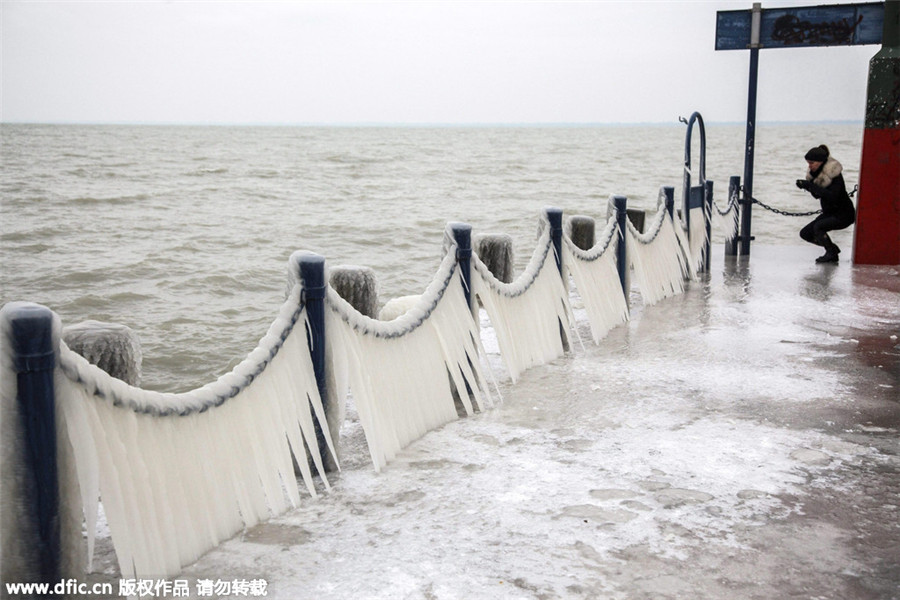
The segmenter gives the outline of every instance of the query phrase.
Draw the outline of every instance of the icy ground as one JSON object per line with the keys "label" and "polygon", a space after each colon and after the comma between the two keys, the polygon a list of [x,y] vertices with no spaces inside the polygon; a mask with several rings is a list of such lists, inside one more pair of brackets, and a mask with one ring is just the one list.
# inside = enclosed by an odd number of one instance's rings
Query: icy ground
{"label": "icy ground", "polygon": [[[269,599],[534,599],[787,598],[900,599],[900,339],[900,275],[898,269],[813,265],[813,248],[757,248],[746,266],[722,265],[721,248],[714,248],[714,272],[681,296],[644,308],[635,295],[631,323],[614,329],[600,346],[594,346],[581,318],[583,344],[555,363],[531,369],[513,386],[498,372],[504,403],[494,410],[456,421],[417,440],[379,474],[370,465],[358,421],[350,420],[343,431],[343,472],[332,480],[334,489],[213,549],[178,577],[194,582],[198,579],[266,579]],[[108,545],[93,579],[117,581]]]}

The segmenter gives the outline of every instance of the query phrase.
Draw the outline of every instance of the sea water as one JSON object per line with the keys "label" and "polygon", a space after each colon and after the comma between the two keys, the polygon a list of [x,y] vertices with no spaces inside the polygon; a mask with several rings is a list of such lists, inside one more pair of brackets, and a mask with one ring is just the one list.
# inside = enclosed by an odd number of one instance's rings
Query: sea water
{"label": "sea water", "polygon": [[[0,301],[34,301],[57,311],[65,326],[91,319],[127,325],[139,335],[143,350],[143,388],[180,392],[200,386],[228,371],[256,346],[284,300],[288,257],[296,249],[321,253],[330,265],[362,265],[375,270],[381,305],[390,298],[423,292],[439,265],[446,222],[459,220],[473,225],[473,233],[507,233],[513,237],[517,268],[522,269],[533,252],[541,209],[549,205],[605,222],[610,195],[625,195],[631,208],[655,210],[660,186],[673,186],[680,203],[685,159],[685,125],[531,127],[258,127],[194,126],[0,125]],[[805,172],[804,152],[823,142],[843,164],[849,189],[858,181],[862,124],[758,125],[753,196],[788,212],[816,210],[819,203],[793,185]],[[716,203],[725,209],[729,176],[743,174],[744,126],[707,124],[705,177],[713,181]],[[802,244],[796,233],[810,219],[782,216],[754,207],[753,216],[754,244]],[[694,127],[691,158],[693,185],[700,179],[700,132]],[[849,257],[853,228],[833,236]],[[820,253],[810,246],[810,261]]]}

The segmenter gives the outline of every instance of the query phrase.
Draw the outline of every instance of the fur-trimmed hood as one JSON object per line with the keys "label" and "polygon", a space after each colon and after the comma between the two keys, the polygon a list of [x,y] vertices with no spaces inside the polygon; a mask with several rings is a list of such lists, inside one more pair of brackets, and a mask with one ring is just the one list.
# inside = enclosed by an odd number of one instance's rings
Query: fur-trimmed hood
{"label": "fur-trimmed hood", "polygon": [[821,168],[818,174],[814,177],[812,173],[808,170],[806,176],[807,181],[811,181],[818,186],[823,188],[827,188],[837,176],[842,174],[842,164],[833,158],[829,156]]}

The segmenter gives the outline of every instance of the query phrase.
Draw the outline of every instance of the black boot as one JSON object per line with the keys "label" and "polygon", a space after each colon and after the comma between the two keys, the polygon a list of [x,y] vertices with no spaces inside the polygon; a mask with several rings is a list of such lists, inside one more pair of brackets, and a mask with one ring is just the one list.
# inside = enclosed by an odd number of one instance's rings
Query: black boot
{"label": "black boot", "polygon": [[826,251],[824,255],[816,259],[816,263],[837,263],[840,250],[838,246],[832,242],[827,233],[819,237],[816,241],[825,248]]}

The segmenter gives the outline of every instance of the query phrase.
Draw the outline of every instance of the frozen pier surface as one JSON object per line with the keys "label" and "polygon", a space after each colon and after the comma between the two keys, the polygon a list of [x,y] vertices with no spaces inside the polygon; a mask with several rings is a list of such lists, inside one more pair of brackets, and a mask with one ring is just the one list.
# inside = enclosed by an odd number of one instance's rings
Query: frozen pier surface
{"label": "frozen pier surface", "polygon": [[578,318],[585,345],[549,365],[527,370],[516,385],[501,383],[505,403],[494,410],[451,423],[412,444],[378,474],[367,460],[358,423],[345,427],[345,466],[331,493],[304,502],[300,509],[250,530],[205,555],[178,577],[194,580],[266,579],[269,598],[365,599],[696,598],[761,599],[783,598],[884,599],[900,598],[900,272],[892,267],[852,267],[847,256],[839,265],[815,265],[816,248],[804,247],[754,247],[749,265],[722,264],[722,247],[714,247],[712,275],[689,284],[686,293],[643,309],[635,295],[631,322],[612,330],[598,347],[591,343],[586,321]]}

